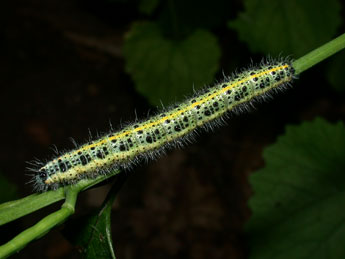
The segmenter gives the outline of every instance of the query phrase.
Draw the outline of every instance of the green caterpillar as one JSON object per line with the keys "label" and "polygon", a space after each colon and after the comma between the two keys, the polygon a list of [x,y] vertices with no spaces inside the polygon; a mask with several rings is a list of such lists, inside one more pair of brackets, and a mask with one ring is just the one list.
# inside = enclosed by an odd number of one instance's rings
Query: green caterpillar
{"label": "green caterpillar", "polygon": [[75,183],[81,179],[93,177],[106,173],[117,168],[126,168],[143,159],[156,158],[168,148],[181,145],[189,141],[195,130],[201,127],[207,128],[221,124],[223,117],[230,111],[239,111],[254,101],[266,98],[273,91],[284,88],[292,82],[295,77],[295,71],[289,59],[282,59],[276,60],[268,59],[263,61],[258,65],[245,70],[240,73],[236,73],[222,82],[198,92],[194,96],[159,113],[146,120],[128,125],[118,132],[112,132],[98,139],[85,144],[74,150],[60,155],[44,165],[39,163],[39,168],[30,170],[35,172],[32,180],[35,190],[44,191]]}

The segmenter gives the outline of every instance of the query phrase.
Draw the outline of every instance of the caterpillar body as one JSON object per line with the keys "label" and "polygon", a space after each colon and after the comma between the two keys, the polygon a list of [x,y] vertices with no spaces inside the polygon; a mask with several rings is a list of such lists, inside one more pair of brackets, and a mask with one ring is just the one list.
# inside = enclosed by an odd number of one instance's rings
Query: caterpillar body
{"label": "caterpillar body", "polygon": [[211,87],[206,88],[180,103],[166,109],[146,120],[133,123],[116,132],[111,132],[98,139],[89,142],[72,151],[62,154],[45,164],[41,164],[37,169],[32,169],[35,173],[32,180],[35,190],[44,191],[75,183],[81,179],[95,177],[117,168],[127,168],[143,159],[153,159],[164,153],[167,148],[183,145],[193,139],[193,134],[197,129],[202,127],[206,129],[222,124],[224,117],[230,111],[238,111],[259,100],[265,100],[272,92],[283,89],[292,82],[295,77],[295,72],[290,59],[266,59],[256,66],[252,65],[250,68],[226,78],[221,82]]}

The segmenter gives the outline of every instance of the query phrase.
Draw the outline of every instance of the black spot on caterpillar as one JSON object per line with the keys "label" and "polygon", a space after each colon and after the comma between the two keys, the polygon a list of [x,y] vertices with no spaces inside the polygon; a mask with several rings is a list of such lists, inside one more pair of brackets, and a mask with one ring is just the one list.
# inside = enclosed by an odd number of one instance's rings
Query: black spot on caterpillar
{"label": "black spot on caterpillar", "polygon": [[116,132],[112,132],[66,153],[62,154],[45,164],[37,163],[38,167],[30,170],[35,172],[32,181],[36,191],[45,191],[49,189],[55,189],[61,186],[73,184],[84,178],[91,178],[118,168],[128,168],[142,159],[152,159],[160,156],[166,149],[190,142],[193,134],[197,128],[209,129],[223,124],[225,118],[229,112],[246,110],[256,101],[264,100],[273,93],[285,88],[295,79],[295,72],[290,59],[266,59],[259,64],[225,78],[222,82],[200,91],[193,96],[180,103],[175,104],[163,111],[145,120],[131,124]]}

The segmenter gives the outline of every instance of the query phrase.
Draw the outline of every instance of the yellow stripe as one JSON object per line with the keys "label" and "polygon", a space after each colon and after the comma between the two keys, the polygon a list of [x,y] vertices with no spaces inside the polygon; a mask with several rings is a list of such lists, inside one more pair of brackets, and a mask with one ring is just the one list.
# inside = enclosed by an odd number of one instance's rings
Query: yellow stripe
{"label": "yellow stripe", "polygon": [[[255,77],[259,77],[266,74],[288,67],[288,65],[283,65],[272,69],[255,74],[241,80],[230,85],[207,97],[186,107],[185,109],[177,111],[174,113],[170,115],[164,117],[155,122],[149,123],[135,129],[126,131],[121,134],[116,135],[109,138],[110,141],[114,139],[117,139],[122,137],[133,132],[135,132],[154,126],[163,122],[168,119],[172,119],[176,117],[182,113],[192,109],[196,106],[206,102],[214,97],[219,95],[239,85],[244,82],[248,81],[253,78]],[[71,153],[71,155],[78,153],[80,151],[84,151],[91,148],[92,147],[96,147],[103,144],[107,142],[107,139],[103,139],[98,142],[85,146]]]}

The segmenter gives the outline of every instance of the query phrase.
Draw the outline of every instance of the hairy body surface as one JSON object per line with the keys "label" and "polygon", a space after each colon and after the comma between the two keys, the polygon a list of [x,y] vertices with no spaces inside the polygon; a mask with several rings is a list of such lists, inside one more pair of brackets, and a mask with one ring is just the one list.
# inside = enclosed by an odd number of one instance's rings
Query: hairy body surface
{"label": "hairy body surface", "polygon": [[117,132],[112,132],[98,139],[83,145],[69,152],[63,154],[36,169],[33,179],[35,190],[44,191],[48,189],[55,189],[61,186],[75,183],[81,179],[93,177],[117,168],[126,168],[142,159],[154,158],[158,156],[170,147],[182,145],[192,139],[194,131],[201,127],[208,128],[221,124],[224,117],[229,111],[238,111],[245,108],[254,101],[263,100],[273,91],[284,89],[294,78],[294,69],[289,60],[266,60],[257,65],[238,73],[211,87],[206,88],[185,101],[175,105],[145,120],[130,124]]}

